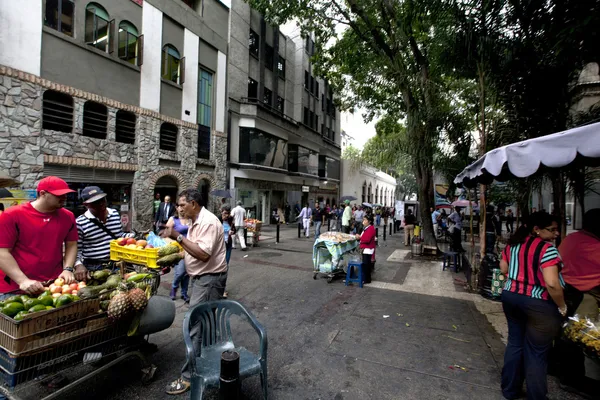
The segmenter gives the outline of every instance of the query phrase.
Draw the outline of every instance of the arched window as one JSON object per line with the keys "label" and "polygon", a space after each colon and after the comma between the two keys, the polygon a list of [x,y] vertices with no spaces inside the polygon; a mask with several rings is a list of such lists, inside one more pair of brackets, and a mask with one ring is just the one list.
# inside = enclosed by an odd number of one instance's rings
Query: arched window
{"label": "arched window", "polygon": [[107,125],[108,116],[107,111],[107,107],[101,104],[92,101],[88,101],[84,104],[83,117],[83,136],[91,137],[101,139],[106,139]]}
{"label": "arched window", "polygon": [[90,3],[86,6],[85,27],[85,40],[86,44],[93,46],[102,51],[109,53],[111,50],[111,43],[112,39],[110,36],[111,28],[114,24],[114,20],[111,21],[108,12],[103,7],[96,3]]}
{"label": "arched window", "polygon": [[123,110],[118,110],[116,114],[116,121],[115,130],[116,138],[115,138],[117,142],[133,144],[135,143],[136,114]]}
{"label": "arched window", "polygon": [[367,185],[366,180],[363,184],[362,189],[362,203],[366,202],[367,200]]}
{"label": "arched window", "polygon": [[73,128],[73,100],[71,96],[67,94],[50,90],[46,90],[43,95],[42,118],[42,128],[45,129],[69,133],[71,133]]}
{"label": "arched window", "polygon": [[178,129],[176,125],[170,123],[164,122],[160,128],[160,133],[159,148],[162,150],[173,151],[174,153],[177,149],[177,143]]}
{"label": "arched window", "polygon": [[380,187],[376,186],[375,193],[375,203],[379,203],[379,188]]}
{"label": "arched window", "polygon": [[373,184],[369,183],[368,188],[368,200],[366,200],[370,203],[372,203],[373,196],[372,191],[372,185]]}
{"label": "arched window", "polygon": [[119,25],[118,36],[118,57],[134,65],[142,65],[138,62],[139,46],[139,34],[137,28],[131,23],[127,21],[121,21]]}
{"label": "arched window", "polygon": [[182,60],[179,52],[173,45],[168,44],[163,47],[162,66],[162,78],[173,82],[177,84],[183,84],[182,75]]}

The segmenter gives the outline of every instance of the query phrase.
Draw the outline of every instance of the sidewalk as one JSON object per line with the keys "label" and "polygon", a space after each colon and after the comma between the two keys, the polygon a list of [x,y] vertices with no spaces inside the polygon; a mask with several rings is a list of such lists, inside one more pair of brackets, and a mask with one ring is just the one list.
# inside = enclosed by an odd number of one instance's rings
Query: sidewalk
{"label": "sidewalk", "polygon": [[[490,323],[494,316],[499,320],[504,319],[498,304],[466,292],[456,279],[464,280],[464,275],[441,270],[441,263],[407,258],[408,250],[402,243],[402,235],[394,235],[384,242],[380,236],[374,282],[361,289],[355,286],[345,286],[340,279],[328,284],[325,279],[312,279],[312,239],[298,239],[296,226],[280,230],[280,243],[275,243],[272,227],[264,227],[260,246],[246,251],[234,250],[228,278],[229,297],[244,304],[266,328],[268,336],[269,398],[285,400],[321,399],[325,400],[412,399],[500,400],[500,374],[504,349],[501,336]],[[188,308],[181,300],[176,300],[178,313],[172,328],[149,337],[160,348],[152,357],[152,362],[159,367],[154,382],[145,387],[139,381],[136,363],[128,363],[101,376],[90,385],[62,399],[140,399],[149,400],[171,398],[164,394],[165,385],[177,376],[185,358],[181,324]],[[256,333],[239,321],[233,321],[232,327],[235,343],[257,351]],[[259,378],[255,377],[245,380],[242,389],[245,399],[261,399]],[[561,391],[550,377],[550,399],[578,399]],[[172,276],[166,275],[159,292],[167,296]],[[213,390],[205,399],[216,399],[219,395]],[[39,391],[26,398],[41,398]]]}

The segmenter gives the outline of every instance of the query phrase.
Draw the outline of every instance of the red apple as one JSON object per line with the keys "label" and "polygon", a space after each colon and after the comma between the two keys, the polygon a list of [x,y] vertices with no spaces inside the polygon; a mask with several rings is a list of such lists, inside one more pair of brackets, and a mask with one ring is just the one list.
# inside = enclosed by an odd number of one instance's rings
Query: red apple
{"label": "red apple", "polygon": [[128,238],[126,244],[128,245],[133,244],[135,245],[137,241],[133,238]]}
{"label": "red apple", "polygon": [[78,285],[77,283],[73,283],[69,285],[70,289],[73,290],[78,290]]}
{"label": "red apple", "polygon": [[72,291],[72,289],[68,286],[63,286],[62,289],[62,294],[70,294]]}
{"label": "red apple", "polygon": [[121,246],[125,246],[127,243],[127,238],[121,238],[117,240],[117,244]]}

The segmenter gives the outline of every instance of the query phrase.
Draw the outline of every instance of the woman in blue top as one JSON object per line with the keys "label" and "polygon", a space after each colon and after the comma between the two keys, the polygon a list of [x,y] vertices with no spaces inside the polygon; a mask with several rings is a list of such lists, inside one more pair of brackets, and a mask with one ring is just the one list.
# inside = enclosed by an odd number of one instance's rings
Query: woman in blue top
{"label": "woman in blue top", "polygon": [[[181,287],[181,297],[187,304],[190,300],[188,294],[189,276],[186,271],[183,258],[175,267],[174,277],[170,294],[171,299],[175,300],[177,296],[177,291],[180,285]],[[178,207],[177,209],[179,217],[170,217],[166,225],[168,227],[172,228],[187,238],[188,229],[192,226],[192,221],[181,212]]]}
{"label": "woman in blue top", "polygon": [[[231,215],[231,211],[230,206],[226,205],[221,208],[221,217],[219,218],[223,225],[224,231],[224,239],[226,246],[226,261],[228,268],[232,250],[232,238],[236,233],[236,231],[233,217]],[[225,290],[223,297],[227,297],[228,294]]]}

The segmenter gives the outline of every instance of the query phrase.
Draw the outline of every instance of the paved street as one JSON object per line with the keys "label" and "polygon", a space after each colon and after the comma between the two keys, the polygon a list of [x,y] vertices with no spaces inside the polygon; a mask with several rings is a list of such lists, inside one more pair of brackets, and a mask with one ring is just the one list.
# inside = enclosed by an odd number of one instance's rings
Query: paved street
{"label": "paved street", "polygon": [[[458,280],[465,277],[441,269],[438,262],[404,260],[408,254],[397,235],[380,244],[373,284],[363,289],[344,286],[341,280],[329,284],[323,279],[313,280],[311,261],[312,240],[297,239],[295,228],[284,228],[278,245],[267,231],[260,247],[244,252],[234,250],[229,279],[230,298],[238,300],[249,308],[267,329],[269,342],[269,395],[274,399],[501,399],[499,377],[504,346],[501,337],[491,325],[490,320],[501,329],[503,318],[499,304],[465,292]],[[163,387],[177,375],[184,360],[184,347],[181,336],[181,325],[187,307],[178,299],[178,313],[175,323],[169,330],[150,337],[160,347],[151,360],[159,367],[155,380],[147,387],[140,383],[135,362],[125,364],[66,398],[121,399],[168,399]],[[234,339],[252,349],[257,349],[256,335],[246,327],[234,324]],[[242,388],[246,399],[260,399],[259,377],[246,380]],[[570,399],[557,386],[551,377],[551,399]],[[164,278],[161,293],[166,295],[170,275]]]}

